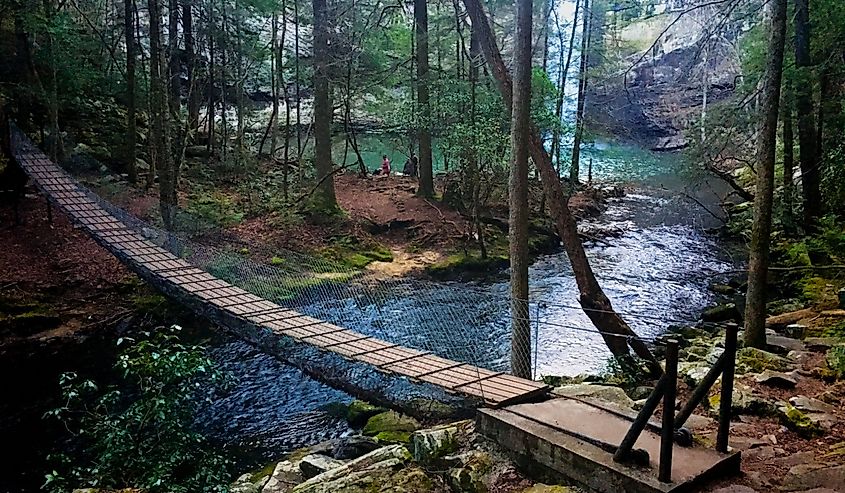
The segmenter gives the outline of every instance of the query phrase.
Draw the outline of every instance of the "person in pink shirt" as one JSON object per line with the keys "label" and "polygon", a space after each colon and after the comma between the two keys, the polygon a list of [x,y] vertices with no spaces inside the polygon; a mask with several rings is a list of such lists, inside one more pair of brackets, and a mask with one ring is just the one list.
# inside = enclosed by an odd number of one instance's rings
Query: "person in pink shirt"
{"label": "person in pink shirt", "polygon": [[391,169],[390,165],[390,161],[387,155],[383,155],[383,159],[381,167],[381,175],[388,176],[390,175]]}

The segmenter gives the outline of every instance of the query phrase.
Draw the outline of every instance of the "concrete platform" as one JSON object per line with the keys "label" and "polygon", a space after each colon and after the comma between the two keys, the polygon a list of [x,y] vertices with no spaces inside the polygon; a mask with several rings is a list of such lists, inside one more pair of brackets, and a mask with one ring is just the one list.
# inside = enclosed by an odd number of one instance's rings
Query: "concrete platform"
{"label": "concrete platform", "polygon": [[661,493],[691,491],[705,479],[738,473],[740,468],[740,452],[721,454],[711,448],[674,446],[672,483],[663,483],[657,480],[657,462],[659,457],[660,435],[647,429],[642,433],[635,446],[648,452],[651,460],[650,467],[642,468],[614,462],[611,453],[596,445],[577,437],[579,435],[618,446],[630,426],[630,420],[609,412],[601,407],[580,400],[559,398],[539,403],[514,405],[500,409],[480,409],[477,419],[477,430],[500,445],[530,461],[540,464],[555,471],[568,478],[596,491],[610,493]]}

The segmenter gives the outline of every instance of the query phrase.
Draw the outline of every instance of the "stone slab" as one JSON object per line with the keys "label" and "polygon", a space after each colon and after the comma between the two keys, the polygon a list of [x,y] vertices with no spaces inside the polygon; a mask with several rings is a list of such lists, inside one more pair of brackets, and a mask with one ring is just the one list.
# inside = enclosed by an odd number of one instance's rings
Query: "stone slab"
{"label": "stone slab", "polygon": [[477,416],[477,431],[523,458],[546,467],[593,490],[605,493],[664,493],[688,491],[708,478],[739,473],[740,452],[724,454],[699,446],[687,448],[675,446],[671,483],[662,483],[657,480],[657,462],[659,455],[660,438],[658,434],[645,430],[634,447],[647,450],[651,459],[651,468],[639,468],[614,462],[611,453],[577,436],[585,436],[597,441],[617,445],[630,427],[631,421],[585,402],[562,398],[531,404],[521,404],[498,409],[481,409]]}

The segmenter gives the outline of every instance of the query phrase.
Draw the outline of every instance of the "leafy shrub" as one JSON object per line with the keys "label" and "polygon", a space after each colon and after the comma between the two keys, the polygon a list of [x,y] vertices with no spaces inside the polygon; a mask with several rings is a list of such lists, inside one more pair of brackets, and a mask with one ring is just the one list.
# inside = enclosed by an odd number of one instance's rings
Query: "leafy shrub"
{"label": "leafy shrub", "polygon": [[845,345],[839,345],[831,348],[826,355],[826,361],[830,370],[832,370],[838,379],[845,378]]}
{"label": "leafy shrub", "polygon": [[182,344],[178,339],[179,326],[174,326],[169,329],[161,328],[137,341],[127,338],[117,340],[119,345],[126,345],[115,366],[121,377],[120,386],[101,390],[94,381],[82,379],[74,373],[63,374],[60,379],[64,405],[47,413],[45,417],[59,419],[73,436],[83,452],[72,459],[66,455],[51,456],[61,464],[46,476],[45,489],[52,492],[69,491],[77,487],[116,488],[128,487],[137,488],[153,493],[223,492],[230,482],[228,461],[210,448],[205,438],[191,427],[197,403],[209,389],[219,389],[225,380],[201,347]]}

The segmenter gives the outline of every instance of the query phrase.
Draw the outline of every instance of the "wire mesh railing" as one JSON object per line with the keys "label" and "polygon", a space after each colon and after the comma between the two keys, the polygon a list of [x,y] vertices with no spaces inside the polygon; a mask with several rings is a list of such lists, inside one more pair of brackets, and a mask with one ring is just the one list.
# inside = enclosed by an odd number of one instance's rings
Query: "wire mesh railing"
{"label": "wire mesh railing", "polygon": [[[241,253],[242,241],[207,227],[197,228],[198,221],[182,210],[179,231],[167,231],[130,213],[99,195],[71,177],[79,188],[92,200],[132,230],[203,270],[259,296],[313,317],[386,341],[494,371],[510,372],[511,324],[509,292],[505,284],[471,285],[464,283],[436,282],[415,278],[389,279],[377,278],[327,259],[280,248],[269,249],[260,245],[248,245],[249,256]],[[559,360],[602,357],[590,366],[601,367],[608,356],[600,331],[587,323],[577,323],[568,320],[584,321],[583,310],[578,303],[543,296],[528,300],[531,335],[530,366],[534,379],[567,366]],[[635,316],[642,323],[690,322],[642,314],[622,313],[627,317]],[[269,262],[258,261],[255,257],[272,258]],[[653,342],[655,337],[645,336],[646,342]],[[562,314],[579,314],[569,317]]]}

